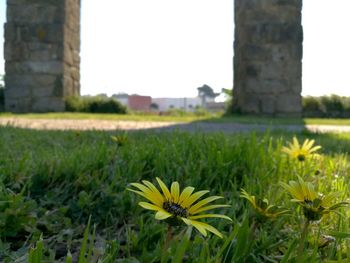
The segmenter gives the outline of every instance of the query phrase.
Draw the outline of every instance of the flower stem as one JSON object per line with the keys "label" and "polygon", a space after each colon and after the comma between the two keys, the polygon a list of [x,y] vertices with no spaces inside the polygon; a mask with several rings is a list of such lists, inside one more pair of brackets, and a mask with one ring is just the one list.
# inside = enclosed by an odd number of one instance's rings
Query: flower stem
{"label": "flower stem", "polygon": [[166,258],[167,251],[171,240],[172,240],[173,237],[172,232],[172,227],[169,223],[168,225],[167,232],[165,241],[164,242],[162,254],[162,261],[160,262],[163,262],[163,259]]}
{"label": "flower stem", "polygon": [[307,220],[304,223],[303,229],[301,234],[300,241],[298,249],[297,257],[297,261],[295,262],[301,262],[301,258],[303,254],[304,250],[304,246],[306,237],[308,232],[309,223],[310,223],[308,219],[304,219]]}

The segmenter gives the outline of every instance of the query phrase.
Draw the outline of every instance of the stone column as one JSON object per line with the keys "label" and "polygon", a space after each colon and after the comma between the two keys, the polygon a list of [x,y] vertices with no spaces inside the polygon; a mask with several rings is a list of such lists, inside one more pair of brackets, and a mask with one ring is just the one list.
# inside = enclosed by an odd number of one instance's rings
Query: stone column
{"label": "stone column", "polygon": [[64,96],[79,95],[80,91],[80,78],[79,74],[80,54],[80,0],[7,0],[7,21],[5,25],[5,46],[4,51],[5,61],[5,110],[13,112],[31,112],[64,111]]}
{"label": "stone column", "polygon": [[303,35],[301,21],[302,0],[235,0],[235,32],[234,55],[234,86],[233,93],[235,110],[244,113],[277,116],[300,116],[302,110],[301,105],[302,45]]}

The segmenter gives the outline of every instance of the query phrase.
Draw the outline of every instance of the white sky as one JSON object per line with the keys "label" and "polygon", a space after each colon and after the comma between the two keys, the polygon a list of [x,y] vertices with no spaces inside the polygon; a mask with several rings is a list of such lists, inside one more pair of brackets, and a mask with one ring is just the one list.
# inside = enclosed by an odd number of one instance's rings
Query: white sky
{"label": "white sky", "polygon": [[[119,92],[134,93],[156,97],[172,97],[195,96],[197,92],[196,88],[207,83],[216,91],[232,87],[233,25],[233,0],[82,0],[81,42],[81,94],[107,93],[109,95]],[[303,68],[303,95],[320,95],[333,93],[350,96],[350,0],[303,0],[304,47]],[[0,0],[0,25],[5,21],[5,0]],[[4,72],[3,65],[3,45],[0,45],[0,74]],[[0,27],[0,36],[3,36],[3,27]]]}

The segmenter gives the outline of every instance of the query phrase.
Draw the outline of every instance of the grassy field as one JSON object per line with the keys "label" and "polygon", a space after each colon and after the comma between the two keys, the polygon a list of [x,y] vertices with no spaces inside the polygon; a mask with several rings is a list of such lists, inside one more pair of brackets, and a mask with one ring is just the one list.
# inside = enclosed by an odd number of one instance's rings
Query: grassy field
{"label": "grassy field", "polygon": [[[218,134],[160,133],[142,133],[122,134],[102,132],[35,131],[0,127],[0,262],[73,262],[123,262],[349,262],[350,215],[347,208],[339,208],[340,215],[333,213],[326,214],[319,220],[311,222],[307,232],[306,242],[301,242],[301,233],[306,220],[299,205],[291,200],[290,194],[281,186],[281,182],[287,183],[299,176],[313,184],[318,191],[326,195],[336,191],[340,193],[333,201],[349,200],[350,195],[349,189],[350,173],[349,159],[346,153],[350,151],[350,134],[333,135],[327,134],[314,135],[306,133],[296,135],[300,141],[310,137],[316,140],[316,145],[321,145],[322,157],[298,162],[280,151],[291,140],[294,134],[285,133],[230,135]],[[224,234],[222,239],[209,233],[206,238],[195,229],[184,224],[174,227],[170,237],[166,222],[156,220],[153,212],[142,208],[137,204],[145,199],[127,190],[131,183],[148,180],[158,187],[155,177],[161,178],[169,188],[172,181],[178,181],[182,190],[185,186],[193,186],[197,190],[210,190],[208,196],[215,195],[224,196],[218,203],[231,205],[227,208],[216,209],[215,213],[229,216],[233,221],[210,218],[205,220]],[[249,194],[268,199],[271,204],[283,207],[289,213],[272,219],[261,216],[240,193],[243,187]],[[299,256],[300,243],[304,244],[305,253]],[[111,139],[111,135],[118,136],[116,140]]]}
{"label": "grassy field", "polygon": [[171,115],[139,114],[102,114],[80,113],[70,113],[38,113],[22,114],[0,113],[0,118],[5,118],[9,117],[18,118],[41,119],[90,119],[109,120],[132,121],[153,121],[186,122],[202,121],[213,122],[256,124],[265,124],[288,125],[301,124],[299,125],[308,124],[331,125],[350,125],[350,119],[343,119],[311,118],[275,118],[267,117],[245,116],[237,115],[225,116],[221,113],[206,113],[202,115],[198,115],[189,113],[174,113]]}

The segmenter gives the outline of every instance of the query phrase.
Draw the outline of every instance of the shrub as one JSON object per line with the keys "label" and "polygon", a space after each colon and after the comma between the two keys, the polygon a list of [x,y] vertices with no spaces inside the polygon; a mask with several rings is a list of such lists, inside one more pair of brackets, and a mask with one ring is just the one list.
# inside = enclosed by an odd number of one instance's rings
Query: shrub
{"label": "shrub", "polygon": [[3,111],[4,107],[4,86],[3,82],[4,80],[4,76],[2,76],[4,75],[0,76],[0,112]]}
{"label": "shrub", "polygon": [[319,98],[317,97],[309,96],[305,96],[307,97],[303,97],[302,101],[303,115],[306,117],[322,117],[324,114],[324,109],[322,108],[322,104]]}
{"label": "shrub", "polygon": [[304,97],[302,102],[303,106],[303,117],[315,117],[338,118],[346,118],[350,117],[350,97],[339,96],[332,94],[334,95],[317,97],[310,96]]}
{"label": "shrub", "polygon": [[1,85],[0,87],[0,112],[3,111],[4,107],[4,89]]}
{"label": "shrub", "polygon": [[70,97],[66,99],[66,111],[73,112],[79,112],[100,113],[116,113],[123,114],[127,113],[126,107],[116,100],[99,96],[87,96],[85,97]]}

